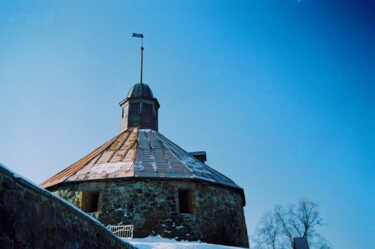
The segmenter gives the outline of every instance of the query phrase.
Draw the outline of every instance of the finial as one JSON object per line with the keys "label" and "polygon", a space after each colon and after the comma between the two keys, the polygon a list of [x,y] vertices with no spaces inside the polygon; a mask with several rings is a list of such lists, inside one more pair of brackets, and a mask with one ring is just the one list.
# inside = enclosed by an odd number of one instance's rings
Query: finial
{"label": "finial", "polygon": [[144,38],[143,34],[133,33],[132,32],[132,37],[142,38],[141,39],[141,62],[140,77],[140,82],[142,85],[143,69],[143,49],[144,51],[143,42],[143,38]]}

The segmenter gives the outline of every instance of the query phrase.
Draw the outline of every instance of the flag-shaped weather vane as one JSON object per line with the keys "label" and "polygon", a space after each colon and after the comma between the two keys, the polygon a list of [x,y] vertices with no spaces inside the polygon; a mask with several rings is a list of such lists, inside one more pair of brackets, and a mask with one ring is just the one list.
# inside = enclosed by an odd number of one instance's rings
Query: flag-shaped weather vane
{"label": "flag-shaped weather vane", "polygon": [[136,33],[132,33],[132,37],[141,38],[141,64],[140,79],[140,83],[142,83],[143,69],[143,49],[144,51],[143,42],[143,38],[144,38],[143,34]]}

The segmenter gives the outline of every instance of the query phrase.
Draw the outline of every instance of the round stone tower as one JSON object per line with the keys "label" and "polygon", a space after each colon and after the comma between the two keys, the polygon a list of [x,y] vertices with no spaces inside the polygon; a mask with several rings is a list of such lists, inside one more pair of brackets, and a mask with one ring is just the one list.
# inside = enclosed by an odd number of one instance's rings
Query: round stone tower
{"label": "round stone tower", "polygon": [[168,139],[158,132],[158,110],[160,106],[148,85],[143,83],[137,83],[131,88],[127,97],[120,102],[121,110],[121,128],[120,133],[75,163],[45,181],[41,186],[56,194],[96,218],[105,225],[134,224],[134,237],[146,237],[152,235],[181,240],[202,241],[210,243],[245,247],[249,246],[243,208],[245,204],[244,191],[230,179],[212,168],[205,164],[206,152],[199,152],[189,153]]}

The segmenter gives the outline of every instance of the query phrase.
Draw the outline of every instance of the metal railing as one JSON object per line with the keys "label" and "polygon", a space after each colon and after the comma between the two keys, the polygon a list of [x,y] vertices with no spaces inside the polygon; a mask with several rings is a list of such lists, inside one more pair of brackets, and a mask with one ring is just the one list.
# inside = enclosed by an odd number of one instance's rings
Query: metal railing
{"label": "metal railing", "polygon": [[121,238],[131,238],[129,239],[133,238],[133,225],[108,225],[107,228],[108,229],[116,235]]}

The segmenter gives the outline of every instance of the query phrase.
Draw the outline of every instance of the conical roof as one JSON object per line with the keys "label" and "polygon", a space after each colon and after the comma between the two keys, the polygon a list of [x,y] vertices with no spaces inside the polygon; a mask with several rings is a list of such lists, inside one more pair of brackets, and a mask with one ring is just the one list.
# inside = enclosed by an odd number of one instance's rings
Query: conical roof
{"label": "conical roof", "polygon": [[243,192],[243,190],[230,179],[207,165],[201,162],[158,132],[150,129],[144,129],[132,128],[122,132],[107,142],[75,163],[44,182],[40,185],[45,188],[51,187],[63,183],[96,180],[103,179],[126,178],[151,178],[200,180],[235,188]]}

